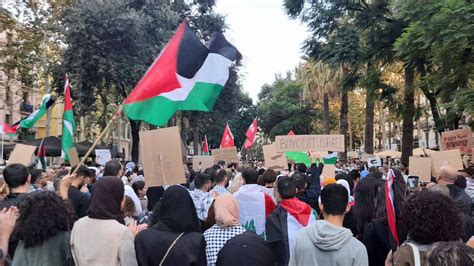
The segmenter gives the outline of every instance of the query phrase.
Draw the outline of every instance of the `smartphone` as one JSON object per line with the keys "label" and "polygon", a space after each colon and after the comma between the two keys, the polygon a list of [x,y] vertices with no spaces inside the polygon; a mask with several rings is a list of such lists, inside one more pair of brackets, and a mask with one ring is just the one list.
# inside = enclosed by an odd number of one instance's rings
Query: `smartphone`
{"label": "smartphone", "polygon": [[419,177],[417,176],[408,176],[407,181],[407,186],[410,190],[410,188],[414,188],[418,187],[419,181]]}

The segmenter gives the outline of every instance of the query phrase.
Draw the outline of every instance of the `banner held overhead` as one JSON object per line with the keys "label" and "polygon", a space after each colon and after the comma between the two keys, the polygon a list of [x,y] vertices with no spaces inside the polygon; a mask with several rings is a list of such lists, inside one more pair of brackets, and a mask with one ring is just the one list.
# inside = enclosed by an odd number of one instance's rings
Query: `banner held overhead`
{"label": "banner held overhead", "polygon": [[276,152],[297,151],[333,151],[344,152],[344,135],[294,135],[292,136],[276,136],[275,143],[276,148]]}

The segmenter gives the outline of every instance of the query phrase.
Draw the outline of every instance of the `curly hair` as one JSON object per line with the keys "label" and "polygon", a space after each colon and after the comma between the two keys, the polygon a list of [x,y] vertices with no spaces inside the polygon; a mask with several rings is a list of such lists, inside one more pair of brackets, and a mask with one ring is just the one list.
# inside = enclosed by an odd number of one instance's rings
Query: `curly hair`
{"label": "curly hair", "polygon": [[452,199],[438,192],[428,191],[424,190],[413,194],[408,198],[403,206],[401,214],[401,221],[408,230],[409,238],[420,244],[429,244],[442,241],[457,241],[461,239],[462,231],[462,226],[460,216],[460,212],[457,206]]}
{"label": "curly hair", "polygon": [[52,192],[38,191],[30,194],[22,200],[19,206],[20,216],[17,222],[15,232],[19,239],[23,241],[26,248],[38,246],[50,238],[64,231],[68,231],[72,229],[75,219],[75,214],[73,209],[69,202],[63,201],[59,196]]}

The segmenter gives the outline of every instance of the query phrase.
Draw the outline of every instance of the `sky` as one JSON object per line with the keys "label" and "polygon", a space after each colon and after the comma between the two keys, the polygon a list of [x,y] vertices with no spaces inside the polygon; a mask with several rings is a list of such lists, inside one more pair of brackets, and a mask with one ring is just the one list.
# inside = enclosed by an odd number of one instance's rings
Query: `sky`
{"label": "sky", "polygon": [[301,60],[302,53],[301,48],[303,42],[308,35],[305,26],[296,20],[290,20],[283,10],[283,0],[217,0],[216,11],[227,16],[226,22],[230,28],[224,33],[228,40],[236,46],[243,55],[243,68],[240,70],[243,78],[243,90],[248,93],[255,103],[258,99],[257,96],[263,84],[268,83],[272,83],[276,74],[280,73],[284,74],[289,70],[293,70]]}

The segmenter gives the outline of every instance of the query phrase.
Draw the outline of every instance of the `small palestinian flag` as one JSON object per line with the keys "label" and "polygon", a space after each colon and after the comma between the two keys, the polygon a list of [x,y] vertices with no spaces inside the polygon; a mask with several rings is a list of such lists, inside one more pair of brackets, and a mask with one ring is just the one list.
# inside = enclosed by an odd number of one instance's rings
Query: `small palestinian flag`
{"label": "small palestinian flag", "polygon": [[44,137],[43,140],[41,142],[39,148],[38,146],[38,151],[36,156],[37,162],[38,160],[37,168],[40,169],[46,169],[45,156],[46,158],[46,152],[44,144]]}
{"label": "small palestinian flag", "polygon": [[207,137],[205,134],[204,137],[202,148],[202,155],[209,155],[209,148],[208,144]]}
{"label": "small palestinian flag", "polygon": [[130,119],[143,121],[156,126],[164,126],[173,114],[179,110],[211,111],[217,98],[224,87],[229,77],[229,68],[233,61],[240,59],[241,55],[235,47],[226,40],[222,33],[214,33],[206,47],[204,46],[185,21],[178,27],[177,31],[145,74],[124,102],[124,111]]}
{"label": "small palestinian flag", "polygon": [[288,134],[286,135],[290,136],[294,136],[295,134],[293,130],[290,130]]}
{"label": "small palestinian flag", "polygon": [[323,158],[323,163],[326,164],[336,164],[337,160],[337,152],[334,152],[324,157]]}
{"label": "small palestinian flag", "polygon": [[50,94],[45,94],[42,99],[42,103],[39,109],[30,114],[29,116],[21,120],[19,126],[23,128],[32,128],[41,117],[43,117],[47,110],[53,105],[55,101],[54,97]]}
{"label": "small palestinian flag", "polygon": [[[311,224],[317,220],[317,214],[310,206],[296,198],[282,200],[269,217],[266,222],[266,240],[274,254],[279,254],[279,258],[276,258],[278,263],[282,265],[288,265],[292,250],[295,243],[298,230]],[[280,249],[284,246],[284,250]]]}
{"label": "small palestinian flag", "polygon": [[0,133],[4,134],[9,135],[7,136],[13,137],[17,134],[17,130],[19,126],[19,122],[18,122],[13,125],[9,125],[8,123],[4,123],[2,127],[2,132]]}

